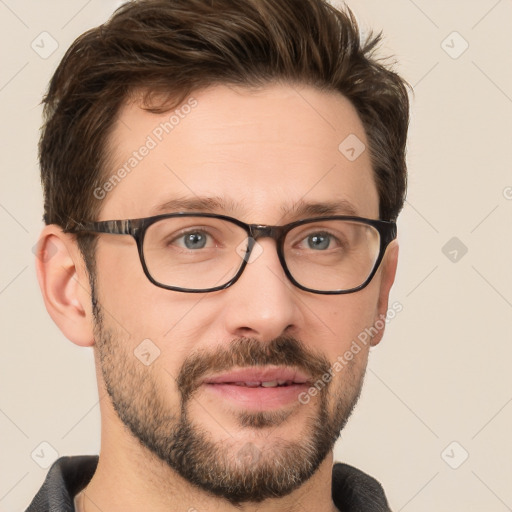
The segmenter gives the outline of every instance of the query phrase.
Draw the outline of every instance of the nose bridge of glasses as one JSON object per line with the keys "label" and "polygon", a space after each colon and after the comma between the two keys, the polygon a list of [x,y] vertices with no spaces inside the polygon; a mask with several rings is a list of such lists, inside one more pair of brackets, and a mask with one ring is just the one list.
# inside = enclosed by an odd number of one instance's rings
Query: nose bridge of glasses
{"label": "nose bridge of glasses", "polygon": [[[264,249],[256,249],[258,240],[262,238],[269,238],[273,239],[277,250],[277,255],[285,271],[286,271],[286,263],[282,260],[283,256],[281,253],[281,249],[280,245],[287,226],[276,226],[256,224],[247,225],[249,231],[249,235],[247,249],[246,261],[250,262],[257,258]],[[256,254],[256,258],[254,258],[254,254]]]}
{"label": "nose bridge of glasses", "polygon": [[282,233],[282,226],[277,226],[261,225],[249,225],[250,231],[250,236],[255,240],[262,238],[271,238],[277,241]]}

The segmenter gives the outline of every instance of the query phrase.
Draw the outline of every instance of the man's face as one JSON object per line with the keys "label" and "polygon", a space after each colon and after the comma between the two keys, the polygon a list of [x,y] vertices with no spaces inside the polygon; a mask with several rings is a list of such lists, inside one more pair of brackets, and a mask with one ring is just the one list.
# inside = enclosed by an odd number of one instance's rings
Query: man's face
{"label": "man's face", "polygon": [[[190,482],[232,501],[256,501],[289,493],[310,477],[332,449],[334,441],[355,404],[361,388],[370,343],[360,345],[360,349],[317,394],[306,394],[309,387],[340,360],[360,333],[375,323],[386,299],[385,263],[366,289],[347,295],[318,295],[295,288],[284,274],[272,238],[260,238],[258,256],[249,263],[238,281],[228,289],[209,293],[183,293],[153,286],[143,272],[134,240],[130,236],[100,235],[96,256],[96,342],[104,381],[118,415],[142,443]],[[180,110],[179,121],[167,134],[160,124],[168,122],[172,112],[155,115],[142,110],[136,102],[122,108],[110,140],[112,154],[107,179],[139,151],[137,165],[104,197],[99,220],[138,218],[184,209],[184,201],[195,200],[192,211],[213,211],[198,206],[205,198],[215,198],[214,212],[255,224],[281,225],[305,217],[297,212],[297,205],[340,203],[339,214],[349,213],[347,203],[359,217],[378,218],[378,197],[367,150],[356,159],[347,159],[337,146],[352,133],[366,144],[365,134],[355,110],[341,95],[282,85],[265,87],[258,92],[219,86],[194,94],[193,107]],[[144,339],[145,360],[159,356],[148,366],[137,357]],[[153,146],[148,152],[138,150],[142,145]],[[276,379],[285,385],[270,388]],[[180,209],[168,203],[181,200]]]}

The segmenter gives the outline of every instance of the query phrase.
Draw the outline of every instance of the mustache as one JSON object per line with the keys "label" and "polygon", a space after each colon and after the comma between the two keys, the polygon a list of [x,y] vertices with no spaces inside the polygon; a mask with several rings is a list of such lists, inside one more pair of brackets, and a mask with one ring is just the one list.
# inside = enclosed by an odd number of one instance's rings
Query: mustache
{"label": "mustache", "polygon": [[304,343],[291,336],[283,336],[274,339],[269,342],[265,342],[252,338],[240,338],[233,340],[227,347],[218,347],[214,352],[199,352],[188,357],[182,366],[176,381],[184,403],[198,389],[206,376],[213,373],[228,371],[234,368],[241,368],[272,365],[294,367],[306,373],[315,381],[331,368],[328,359],[306,347]]}

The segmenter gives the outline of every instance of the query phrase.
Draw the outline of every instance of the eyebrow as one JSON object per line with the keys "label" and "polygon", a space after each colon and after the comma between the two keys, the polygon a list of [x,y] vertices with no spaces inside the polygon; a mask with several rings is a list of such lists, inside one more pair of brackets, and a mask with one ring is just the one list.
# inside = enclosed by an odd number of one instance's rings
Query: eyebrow
{"label": "eyebrow", "polygon": [[285,207],[281,208],[284,215],[288,216],[305,217],[336,215],[359,216],[354,205],[345,199],[323,202],[307,202],[301,199],[290,207]]}
{"label": "eyebrow", "polygon": [[[150,215],[183,211],[190,212],[204,212],[222,214],[242,214],[247,212],[246,206],[233,200],[220,197],[203,197],[197,196],[193,197],[188,197],[174,198],[163,203],[155,207]],[[337,215],[358,216],[355,206],[347,200],[341,198],[336,200],[317,202],[307,202],[302,199],[292,204],[282,205],[280,209],[283,217],[302,218],[320,216]]]}

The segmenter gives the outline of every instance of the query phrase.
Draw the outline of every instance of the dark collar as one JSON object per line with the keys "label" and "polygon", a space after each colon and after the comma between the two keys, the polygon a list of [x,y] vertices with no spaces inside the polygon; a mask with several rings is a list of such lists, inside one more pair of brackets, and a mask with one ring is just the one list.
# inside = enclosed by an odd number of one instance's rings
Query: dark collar
{"label": "dark collar", "polygon": [[[98,456],[75,456],[71,457],[61,457],[53,464],[48,473],[45,482],[25,512],[74,512],[74,496],[84,488],[91,479],[96,469],[98,461]],[[338,509],[343,512],[390,512],[388,504],[382,487],[376,480],[359,470],[349,465],[337,463],[333,466],[332,483],[332,492],[333,500]]]}

